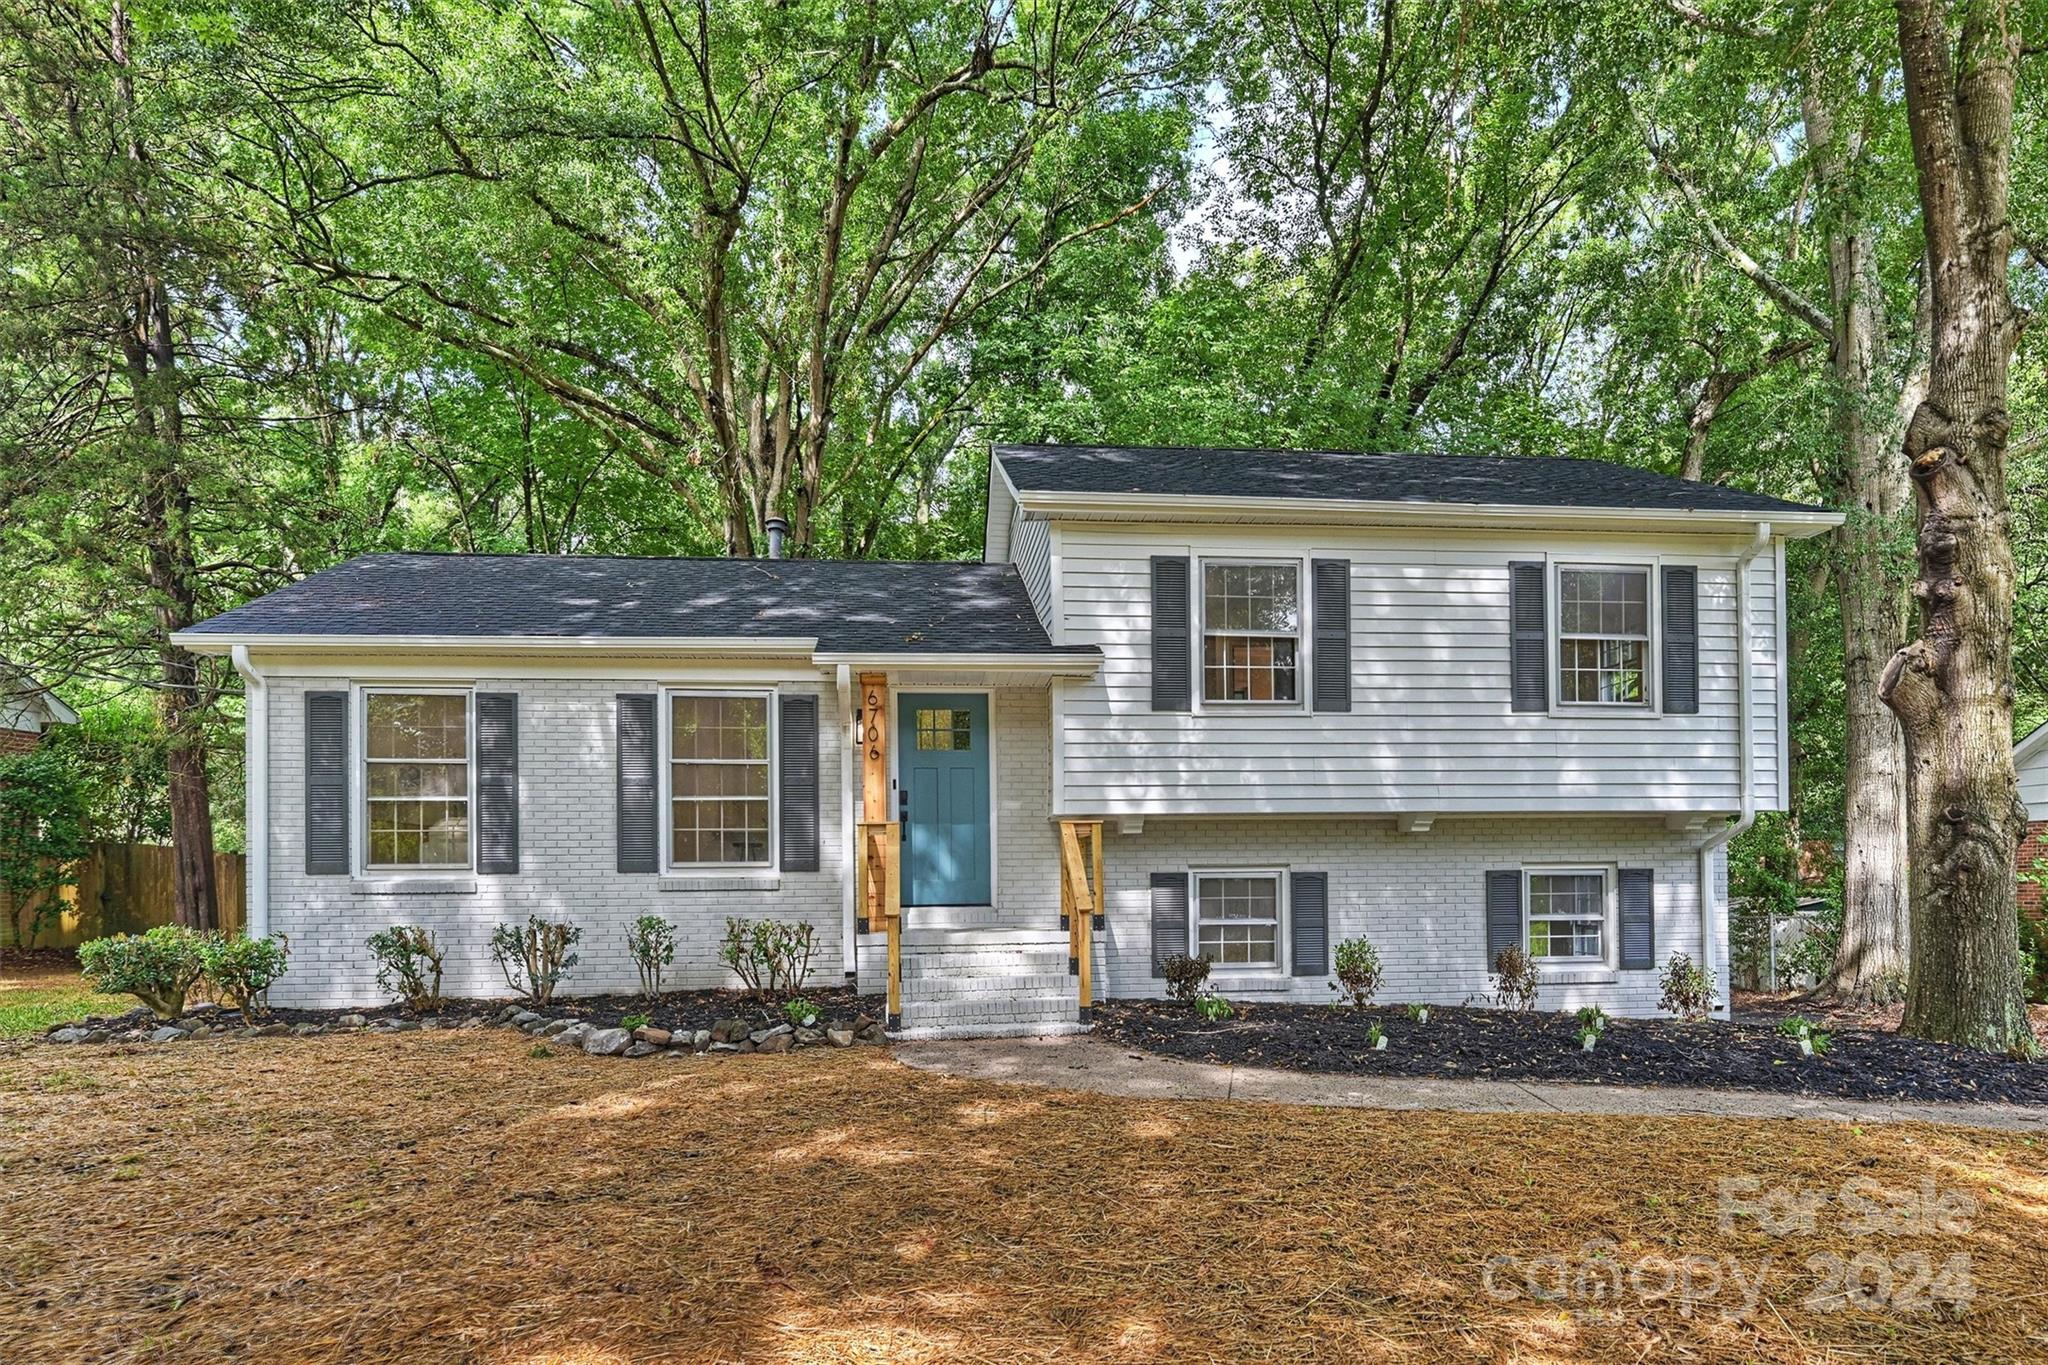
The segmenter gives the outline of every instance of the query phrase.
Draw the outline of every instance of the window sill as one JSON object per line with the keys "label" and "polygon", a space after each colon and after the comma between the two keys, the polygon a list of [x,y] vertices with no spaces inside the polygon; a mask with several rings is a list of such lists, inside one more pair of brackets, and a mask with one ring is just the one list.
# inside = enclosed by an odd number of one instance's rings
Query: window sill
{"label": "window sill", "polygon": [[1216,968],[1206,980],[1219,986],[1227,986],[1233,992],[1289,992],[1295,980],[1308,978],[1296,978],[1285,972],[1259,969],[1234,971]]}
{"label": "window sill", "polygon": [[477,890],[477,882],[471,877],[424,876],[353,878],[349,886],[353,895],[421,895],[474,894]]}
{"label": "window sill", "polygon": [[1575,965],[1538,966],[1541,978],[1546,984],[1569,985],[1610,985],[1619,983],[1619,974],[1615,969],[1599,964],[1581,964]]}
{"label": "window sill", "polygon": [[681,893],[731,891],[776,891],[780,889],[780,876],[772,871],[761,871],[753,873],[701,874],[663,874],[659,886],[660,891]]}

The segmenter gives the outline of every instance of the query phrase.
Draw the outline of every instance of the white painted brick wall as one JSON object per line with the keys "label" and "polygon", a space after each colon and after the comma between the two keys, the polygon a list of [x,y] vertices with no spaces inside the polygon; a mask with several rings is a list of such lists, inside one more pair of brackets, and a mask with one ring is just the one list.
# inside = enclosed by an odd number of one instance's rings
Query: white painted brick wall
{"label": "white painted brick wall", "polygon": [[327,1007],[380,1002],[365,938],[391,924],[417,923],[434,932],[446,954],[445,991],[454,996],[505,996],[509,992],[486,948],[493,926],[535,914],[581,925],[580,961],[561,989],[568,995],[638,988],[625,932],[641,914],[660,914],[677,926],[677,954],[665,980],[680,988],[735,984],[715,959],[727,916],[809,921],[818,933],[812,980],[833,985],[842,979],[842,879],[846,856],[839,795],[844,770],[837,690],[820,677],[783,683],[784,690],[819,694],[821,731],[820,872],[781,873],[778,891],[668,891],[657,874],[618,874],[615,850],[615,697],[620,691],[649,690],[653,685],[596,678],[477,678],[476,688],[520,694],[521,873],[511,876],[476,876],[474,894],[389,895],[363,893],[351,877],[308,877],[304,870],[304,692],[347,688],[347,679],[278,678],[271,682],[271,929],[290,936],[290,971],[270,992],[274,1004]]}

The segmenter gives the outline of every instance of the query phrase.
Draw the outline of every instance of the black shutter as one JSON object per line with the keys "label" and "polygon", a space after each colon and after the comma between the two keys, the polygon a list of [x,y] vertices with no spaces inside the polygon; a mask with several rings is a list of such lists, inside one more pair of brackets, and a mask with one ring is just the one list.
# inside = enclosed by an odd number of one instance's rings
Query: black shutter
{"label": "black shutter", "polygon": [[305,806],[306,874],[311,875],[347,875],[350,869],[348,774],[348,693],[323,691],[305,693]]}
{"label": "black shutter", "polygon": [[518,695],[511,693],[479,693],[475,695],[477,742],[476,823],[478,856],[477,871],[483,874],[517,874],[520,870]]}
{"label": "black shutter", "polygon": [[617,871],[624,873],[654,873],[658,866],[658,810],[656,715],[656,697],[651,694],[618,694],[617,699]]}
{"label": "black shutter", "polygon": [[1151,976],[1163,979],[1165,960],[1171,956],[1187,954],[1189,947],[1188,911],[1189,907],[1188,876],[1183,873],[1154,873],[1151,877],[1151,938],[1152,955]]}
{"label": "black shutter", "polygon": [[1487,939],[1486,969],[1491,973],[1496,958],[1505,949],[1523,946],[1522,893],[1522,873],[1517,869],[1486,872],[1486,889],[1485,908]]}
{"label": "black shutter", "polygon": [[1298,977],[1316,977],[1329,975],[1328,882],[1327,874],[1322,872],[1295,872],[1290,875],[1289,889],[1292,975]]}
{"label": "black shutter", "polygon": [[1620,934],[1620,967],[1629,970],[1651,969],[1654,965],[1654,874],[1652,869],[1624,869],[1619,870]]}
{"label": "black shutter", "polygon": [[1548,710],[1548,672],[1546,638],[1546,566],[1541,562],[1510,562],[1509,567],[1511,586],[1511,684],[1512,710],[1519,712],[1543,712]]}
{"label": "black shutter", "polygon": [[1699,712],[1698,679],[1697,570],[1694,566],[1667,565],[1662,569],[1662,682],[1663,710],[1669,714],[1695,714]]}
{"label": "black shutter", "polygon": [[1350,560],[1318,559],[1311,562],[1313,629],[1313,710],[1319,712],[1348,712],[1351,708],[1351,626]]}
{"label": "black shutter", "polygon": [[780,865],[783,871],[816,872],[820,865],[819,701],[815,695],[784,695],[779,698],[778,736]]}
{"label": "black shutter", "polygon": [[1151,559],[1151,709],[1156,712],[1187,712],[1192,706],[1190,561],[1186,557],[1156,556]]}

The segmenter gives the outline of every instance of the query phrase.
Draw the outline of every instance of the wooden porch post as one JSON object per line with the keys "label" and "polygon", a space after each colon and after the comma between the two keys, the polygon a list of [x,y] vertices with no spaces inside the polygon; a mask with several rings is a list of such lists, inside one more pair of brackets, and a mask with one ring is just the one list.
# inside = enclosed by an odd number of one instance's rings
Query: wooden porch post
{"label": "wooden porch post", "polygon": [[877,916],[887,937],[886,1028],[895,1029],[901,1022],[901,906],[900,827],[889,799],[889,737],[891,721],[887,676],[878,672],[860,675],[862,810],[857,868],[857,904],[867,930],[872,931]]}

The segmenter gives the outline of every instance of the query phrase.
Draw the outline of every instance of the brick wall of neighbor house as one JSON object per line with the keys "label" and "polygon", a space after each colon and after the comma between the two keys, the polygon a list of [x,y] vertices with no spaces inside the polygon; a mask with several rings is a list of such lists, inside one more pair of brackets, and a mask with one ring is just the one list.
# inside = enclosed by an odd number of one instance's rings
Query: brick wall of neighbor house
{"label": "brick wall of neighbor house", "polygon": [[2018,897],[2022,912],[2035,919],[2044,919],[2044,892],[2038,877],[2037,864],[2048,870],[2048,820],[2031,822],[2027,827],[2017,854],[2016,865],[2021,877],[2018,886]]}
{"label": "brick wall of neighbor house", "polygon": [[29,752],[37,746],[41,737],[38,731],[4,728],[0,728],[0,755],[20,754]]}
{"label": "brick wall of neighbor house", "polygon": [[[1648,867],[1654,869],[1656,894],[1655,961],[1659,969],[1674,951],[1700,959],[1696,837],[1672,833],[1660,822],[1612,817],[1442,819],[1427,834],[1401,834],[1384,820],[1149,820],[1137,836],[1108,835],[1104,846],[1109,910],[1102,945],[1106,990],[1110,996],[1158,996],[1164,984],[1150,975],[1150,874],[1194,867],[1317,870],[1329,873],[1331,943],[1364,933],[1378,948],[1386,974],[1379,1001],[1485,1004],[1489,985],[1483,900],[1485,871],[1531,864]],[[1655,1014],[1660,992],[1654,971],[1560,973],[1540,992],[1538,1009],[1559,1009],[1597,1003],[1614,1014]],[[1230,999],[1334,1000],[1328,978],[1291,978],[1276,982],[1233,981],[1221,971],[1210,978]],[[1725,859],[1717,859],[1717,875],[1725,892]]]}
{"label": "brick wall of neighbor house", "polygon": [[818,932],[812,980],[821,985],[841,982],[843,829],[839,796],[844,756],[836,688],[816,674],[784,682],[785,690],[815,692],[820,698],[820,872],[780,874],[776,890],[665,890],[680,879],[615,871],[615,694],[653,688],[653,683],[592,678],[558,679],[476,678],[477,689],[520,694],[521,873],[465,878],[476,887],[471,893],[369,894],[359,878],[306,876],[304,849],[304,691],[346,688],[345,679],[275,679],[271,684],[271,930],[290,935],[290,971],[269,993],[274,1004],[309,1008],[381,1001],[364,941],[371,932],[395,923],[420,923],[436,933],[446,955],[445,991],[452,996],[505,997],[509,992],[486,948],[493,926],[535,914],[581,925],[580,962],[561,989],[566,995],[637,989],[637,976],[624,942],[627,929],[641,914],[661,914],[678,927],[677,958],[666,979],[675,988],[735,985],[715,959],[727,916],[808,920]]}

